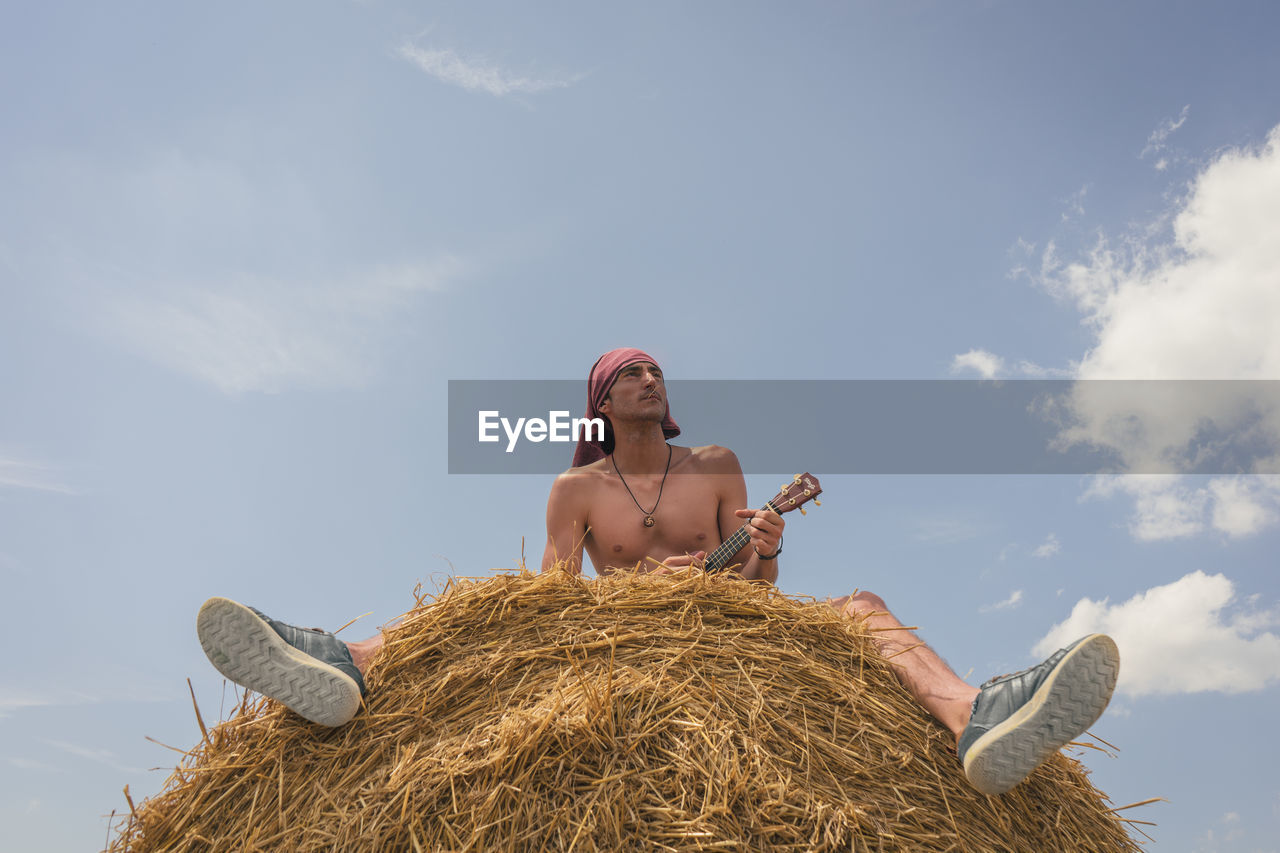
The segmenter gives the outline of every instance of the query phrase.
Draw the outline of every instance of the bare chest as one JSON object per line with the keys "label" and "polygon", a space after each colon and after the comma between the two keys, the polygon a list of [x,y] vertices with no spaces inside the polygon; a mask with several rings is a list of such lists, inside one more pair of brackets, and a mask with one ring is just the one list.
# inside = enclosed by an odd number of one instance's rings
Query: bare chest
{"label": "bare chest", "polygon": [[[648,557],[658,560],[697,551],[710,551],[721,543],[718,520],[719,502],[713,478],[693,475],[671,475],[662,489],[662,498],[658,501],[659,480],[630,482],[631,495],[617,479],[602,484],[596,493],[588,514],[589,533],[584,545],[598,573],[613,567],[630,567]],[[646,515],[653,515],[653,526],[645,526]]]}

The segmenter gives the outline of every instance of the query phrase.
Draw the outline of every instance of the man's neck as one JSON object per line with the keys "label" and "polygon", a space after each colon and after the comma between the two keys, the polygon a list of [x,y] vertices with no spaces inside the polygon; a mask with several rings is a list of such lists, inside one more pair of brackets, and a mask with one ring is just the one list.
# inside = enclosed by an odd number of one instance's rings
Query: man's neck
{"label": "man's neck", "polygon": [[670,456],[670,452],[660,424],[650,422],[646,424],[624,425],[621,430],[615,431],[614,461],[618,468],[627,474],[648,475],[659,475],[665,473]]}

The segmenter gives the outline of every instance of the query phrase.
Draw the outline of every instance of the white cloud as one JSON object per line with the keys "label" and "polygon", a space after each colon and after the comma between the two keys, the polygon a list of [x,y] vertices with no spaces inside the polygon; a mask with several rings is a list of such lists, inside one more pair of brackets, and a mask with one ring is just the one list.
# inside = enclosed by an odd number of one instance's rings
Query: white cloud
{"label": "white cloud", "polygon": [[[1190,105],[1183,106],[1178,118],[1165,118],[1151,134],[1144,149],[1139,156],[1140,160],[1150,155],[1158,155],[1166,149],[1168,138],[1184,124],[1188,117]],[[1168,159],[1162,156],[1155,164],[1156,169],[1162,171],[1168,167]]]}
{"label": "white cloud", "polygon": [[117,770],[128,773],[141,773],[143,769],[125,765],[120,763],[116,755],[109,750],[95,747],[88,747],[60,740],[51,740],[45,739],[45,743],[73,756],[109,766]]}
{"label": "white cloud", "polygon": [[1069,368],[1058,368],[1043,366],[1025,359],[1019,361],[1014,369],[1015,374],[1032,379],[1060,379],[1071,378],[1074,374],[1074,370]]}
{"label": "white cloud", "polygon": [[60,687],[44,688],[40,687],[0,685],[0,721],[20,710],[53,707],[92,705],[107,702],[141,703],[173,701],[172,690],[145,683],[145,674],[122,670],[110,673],[128,679],[115,683],[94,686],[92,693],[81,690],[70,690]]}
{"label": "white cloud", "polygon": [[1234,693],[1261,689],[1280,679],[1280,637],[1265,629],[1280,624],[1276,611],[1232,607],[1236,597],[1233,583],[1222,574],[1208,575],[1198,570],[1170,584],[1152,588],[1116,605],[1081,598],[1065,621],[1054,626],[1032,651],[1042,657],[1088,633],[1101,632],[1111,635],[1120,647],[1122,660],[1119,689],[1131,695],[1193,693],[1211,691]]}
{"label": "white cloud", "polygon": [[55,696],[51,694],[34,691],[24,688],[6,688],[0,687],[0,721],[21,709],[47,707],[61,705],[84,704],[91,703],[98,700],[84,695],[75,695]]}
{"label": "white cloud", "polygon": [[0,451],[0,488],[26,489],[64,494],[76,494],[75,490],[64,483],[58,473],[44,464],[21,458],[14,454]]}
{"label": "white cloud", "polygon": [[1016,608],[1021,602],[1023,598],[1023,590],[1014,590],[1008,598],[998,602],[980,607],[980,612],[988,612],[1012,609]]}
{"label": "white cloud", "polygon": [[1074,299],[1089,325],[1096,329],[1096,344],[1083,358],[1077,375],[1087,379],[1280,379],[1280,241],[1274,238],[1280,231],[1280,126],[1258,150],[1238,149],[1224,153],[1194,180],[1188,197],[1173,218],[1173,241],[1166,243],[1131,243],[1123,249],[1113,249],[1104,238],[1085,261],[1062,265],[1049,257],[1044,282],[1051,289]]}
{"label": "white cloud", "polygon": [[1212,499],[1211,523],[1213,528],[1232,536],[1241,536],[1253,534],[1274,523],[1280,513],[1280,477],[1272,476],[1247,477],[1237,476],[1220,478],[1210,481],[1208,489]]}
{"label": "white cloud", "polygon": [[59,740],[45,740],[46,743],[75,756],[101,762],[107,762],[114,758],[114,754],[108,750],[90,747],[86,747]]}
{"label": "white cloud", "polygon": [[964,520],[941,518],[926,518],[917,520],[915,524],[916,533],[915,538],[919,541],[930,543],[949,544],[970,540],[976,538],[984,531],[978,524]]}
{"label": "white cloud", "polygon": [[[184,146],[158,144],[117,158],[55,149],[29,154],[16,170],[14,193],[24,217],[0,223],[16,234],[12,261],[17,277],[44,291],[82,328],[178,372],[195,377],[227,392],[276,391],[292,387],[352,387],[374,373],[395,332],[420,332],[430,293],[449,287],[474,269],[442,246],[412,244],[372,227],[362,212],[363,196],[325,170],[330,164],[308,156],[302,136],[262,134],[229,122],[215,122],[207,135]],[[445,203],[427,199],[427,208]],[[14,480],[11,465],[3,474]]]}
{"label": "white cloud", "polygon": [[547,90],[568,87],[582,79],[581,75],[536,77],[516,75],[484,60],[463,58],[450,49],[421,48],[407,42],[397,50],[399,55],[436,79],[472,91],[484,92],[499,97],[511,94],[533,94]]}
{"label": "white cloud", "polygon": [[374,354],[381,344],[383,327],[419,293],[444,289],[464,268],[458,259],[446,255],[434,261],[362,270],[345,278],[302,285],[243,273],[219,286],[176,286],[112,304],[100,315],[110,333],[126,346],[170,368],[208,382],[228,393],[280,391],[284,387],[351,387],[361,384],[371,371]]}
{"label": "white cloud", "polygon": [[958,373],[969,371],[975,372],[984,379],[990,379],[1005,372],[1003,359],[985,350],[977,349],[971,349],[965,353],[954,356],[951,365],[951,372]]}
{"label": "white cloud", "polygon": [[1147,541],[1181,538],[1199,533],[1205,529],[1205,519],[1208,496],[1205,491],[1189,485],[1180,477],[1156,475],[1096,477],[1081,499],[1112,497],[1118,494],[1128,495],[1133,501],[1134,509],[1129,520],[1129,529],[1136,539]]}
{"label": "white cloud", "polygon": [[1045,541],[1032,552],[1032,556],[1038,558],[1047,558],[1055,555],[1061,552],[1061,544],[1055,533],[1049,533]]}
{"label": "white cloud", "polygon": [[[1280,129],[1276,127],[1261,147],[1226,150],[1191,182],[1188,195],[1141,233],[1115,242],[1102,235],[1081,260],[1065,261],[1053,240],[1041,252],[1039,272],[1027,274],[1039,285],[1074,304],[1096,336],[1095,344],[1084,356],[1073,375],[1086,379],[1280,379],[1280,241],[1273,238],[1280,230]],[[1020,238],[1015,252],[1029,254],[1035,246]],[[1000,356],[976,349],[988,362],[1001,363]],[[1171,235],[1161,230],[1171,222]]]}
{"label": "white cloud", "polygon": [[[1075,260],[1065,260],[1052,240],[1042,249],[1039,272],[1030,277],[1054,295],[1073,303],[1096,338],[1070,373],[1082,380],[1280,380],[1280,239],[1280,130],[1277,126],[1262,145],[1226,150],[1201,170],[1182,197],[1144,229],[1116,241],[1100,235],[1094,247]],[[1093,381],[1076,383],[1064,406],[1074,421],[1061,435],[1061,445],[1083,444],[1116,454],[1121,472],[1233,471],[1255,476],[1280,471],[1280,399],[1244,382],[1214,381],[1176,387]],[[1142,539],[1176,538],[1212,529],[1235,537],[1255,533],[1280,521],[1280,477],[1230,476],[1199,487],[1175,480],[1119,482],[1109,480],[1091,488],[1091,495],[1125,493],[1136,500],[1131,529]],[[1188,108],[1153,131],[1144,155],[1159,151],[1188,117]],[[1001,357],[981,349],[983,363],[1004,366]],[[1016,251],[1029,256],[1034,246],[1020,239]]]}
{"label": "white cloud", "polygon": [[1130,531],[1138,540],[1151,541],[1181,538],[1212,530],[1234,537],[1251,535],[1274,523],[1280,513],[1280,477],[1271,475],[1216,477],[1199,486],[1190,478],[1162,475],[1101,476],[1094,479],[1082,498],[1106,498],[1121,494],[1133,499],[1134,507],[1129,524]]}
{"label": "white cloud", "polygon": [[1051,242],[1042,258],[1041,283],[1053,292],[1072,299],[1098,338],[1079,365],[1078,376],[1085,379],[1280,379],[1280,267],[1280,179],[1280,128],[1275,128],[1259,150],[1228,150],[1199,174],[1172,221],[1171,242],[1128,241],[1116,248],[1103,237],[1084,260],[1063,264]]}
{"label": "white cloud", "polygon": [[0,694],[0,720],[2,720],[17,710],[25,708],[46,706],[47,705],[54,704],[45,697],[23,692],[21,693],[13,693],[6,695]]}
{"label": "white cloud", "polygon": [[1084,204],[1084,200],[1088,192],[1089,186],[1085,185],[1065,200],[1065,208],[1061,216],[1063,223],[1068,222],[1083,217],[1085,213]]}
{"label": "white cloud", "polygon": [[20,757],[10,757],[5,760],[8,764],[21,770],[31,771],[52,772],[56,772],[61,769],[47,763],[31,759]]}
{"label": "white cloud", "polygon": [[[1241,814],[1232,811],[1224,814],[1218,822],[1226,828],[1220,841],[1227,842],[1235,841],[1242,838],[1246,835],[1246,831],[1241,825]],[[1217,839],[1214,830],[1210,829],[1206,833],[1203,840],[1216,850]]]}
{"label": "white cloud", "polygon": [[1065,369],[1046,367],[1024,359],[1011,366],[1000,356],[982,349],[972,349],[964,353],[953,356],[950,371],[954,374],[973,372],[983,379],[990,379],[1017,375],[1029,378],[1065,378],[1071,376],[1073,372]]}

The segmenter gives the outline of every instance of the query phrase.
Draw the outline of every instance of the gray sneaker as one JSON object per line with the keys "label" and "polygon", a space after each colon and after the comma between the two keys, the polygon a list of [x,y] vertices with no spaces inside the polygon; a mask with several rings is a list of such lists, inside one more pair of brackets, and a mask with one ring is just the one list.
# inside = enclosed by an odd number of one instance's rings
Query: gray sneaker
{"label": "gray sneaker", "polygon": [[1055,653],[1043,663],[1018,673],[997,677],[984,684],[974,702],[971,718],[960,738],[957,751],[967,777],[976,789],[987,794],[1002,794],[1015,786],[1051,755],[1086,731],[1104,712],[1115,686],[1119,669],[1119,650],[1111,638],[1102,634],[1092,634]]}
{"label": "gray sneaker", "polygon": [[204,651],[215,668],[237,684],[281,702],[308,720],[327,726],[339,726],[349,721],[359,709],[364,691],[364,682],[345,643],[332,634],[315,629],[304,629],[273,620],[255,609],[225,598],[215,597],[203,603],[197,618],[197,632]]}

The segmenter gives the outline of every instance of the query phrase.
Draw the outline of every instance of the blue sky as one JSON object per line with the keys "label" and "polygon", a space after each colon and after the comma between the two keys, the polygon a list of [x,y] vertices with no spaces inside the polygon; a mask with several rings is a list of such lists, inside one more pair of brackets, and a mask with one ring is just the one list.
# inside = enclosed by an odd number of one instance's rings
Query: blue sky
{"label": "blue sky", "polygon": [[[85,849],[104,842],[109,811],[159,790],[177,754],[199,738],[186,678],[208,721],[232,702],[193,636],[195,609],[210,594],[241,598],[292,622],[333,627],[368,613],[349,633],[363,637],[410,605],[414,584],[506,567],[541,550],[547,477],[448,476],[445,426],[448,379],[582,379],[599,352],[625,344],[655,352],[671,378],[1280,378],[1280,58],[1276,9],[1265,3],[849,3],[417,4],[360,2],[183,5],[51,3],[11,10],[0,44],[0,558],[9,659],[0,672],[0,813],[13,849]],[[1280,676],[1280,485],[1271,477],[881,477],[824,476],[825,506],[789,526],[780,587],[799,595],[874,590],[973,681],[1027,665],[1065,634],[1104,628],[1117,636],[1126,661],[1119,695],[1095,731],[1122,751],[1084,757],[1116,805],[1161,795],[1171,802],[1136,810],[1162,851],[1275,851],[1280,832],[1280,748],[1274,735]],[[1106,416],[1081,401],[1084,429],[1134,460],[1188,441],[1187,423],[1150,423],[1140,447],[1105,431]],[[747,418],[782,419],[806,470],[803,420],[752,397],[725,401]],[[776,477],[750,477],[753,504],[773,494]]]}

